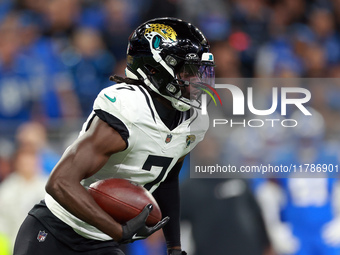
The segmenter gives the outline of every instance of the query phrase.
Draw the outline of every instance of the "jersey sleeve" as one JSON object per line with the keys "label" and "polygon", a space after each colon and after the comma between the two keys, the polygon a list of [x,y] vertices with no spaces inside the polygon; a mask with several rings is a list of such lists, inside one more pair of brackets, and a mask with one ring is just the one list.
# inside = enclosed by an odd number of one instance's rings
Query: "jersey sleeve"
{"label": "jersey sleeve", "polygon": [[131,116],[131,108],[126,105],[127,100],[123,99],[127,96],[125,94],[115,88],[116,84],[101,91],[97,97],[94,103],[93,110],[98,117],[109,125],[113,128],[120,134],[122,138],[126,143],[128,148],[128,139],[130,135],[131,125],[133,121],[133,116]]}

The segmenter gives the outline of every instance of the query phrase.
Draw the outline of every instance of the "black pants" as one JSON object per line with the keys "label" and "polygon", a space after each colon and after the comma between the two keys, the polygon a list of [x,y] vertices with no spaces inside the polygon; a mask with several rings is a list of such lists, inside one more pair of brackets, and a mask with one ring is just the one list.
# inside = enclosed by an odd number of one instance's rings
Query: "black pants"
{"label": "black pants", "polygon": [[[19,231],[15,242],[14,251],[14,255],[74,255],[78,254],[85,255],[125,255],[118,247],[110,247],[94,248],[93,250],[83,251],[75,250],[70,246],[60,241],[43,225],[34,217],[28,214]],[[60,235],[64,235],[61,232]]]}

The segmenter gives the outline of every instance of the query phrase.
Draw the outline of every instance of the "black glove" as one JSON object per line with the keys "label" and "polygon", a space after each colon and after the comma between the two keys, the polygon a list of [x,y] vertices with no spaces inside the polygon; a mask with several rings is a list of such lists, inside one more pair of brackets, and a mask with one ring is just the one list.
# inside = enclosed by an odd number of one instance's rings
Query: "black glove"
{"label": "black glove", "polygon": [[138,215],[134,218],[130,220],[123,225],[123,234],[120,243],[131,243],[137,240],[144,239],[163,227],[169,220],[170,219],[169,217],[165,217],[154,226],[153,227],[149,227],[145,225],[146,220],[153,208],[152,204],[148,204],[139,215]]}
{"label": "black glove", "polygon": [[176,249],[168,249],[168,255],[186,255],[188,254],[184,251]]}

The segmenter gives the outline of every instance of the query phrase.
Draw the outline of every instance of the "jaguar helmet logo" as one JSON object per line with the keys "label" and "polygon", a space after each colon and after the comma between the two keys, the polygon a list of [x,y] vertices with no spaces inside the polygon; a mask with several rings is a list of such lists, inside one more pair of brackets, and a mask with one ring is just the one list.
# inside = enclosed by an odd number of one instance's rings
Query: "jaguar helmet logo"
{"label": "jaguar helmet logo", "polygon": [[[161,24],[156,24],[158,23],[154,24],[149,24],[144,33],[144,35],[148,40],[151,43],[153,40],[152,46],[156,49],[158,48],[162,37],[165,41],[167,41],[172,42],[177,41],[177,34],[173,28],[167,25]],[[156,36],[156,40],[154,40],[153,41],[154,36]]]}

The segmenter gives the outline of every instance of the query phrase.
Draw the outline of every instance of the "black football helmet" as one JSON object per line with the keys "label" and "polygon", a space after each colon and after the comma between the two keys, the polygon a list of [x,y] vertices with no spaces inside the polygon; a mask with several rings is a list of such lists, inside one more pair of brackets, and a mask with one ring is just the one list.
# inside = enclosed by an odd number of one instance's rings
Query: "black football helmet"
{"label": "black football helmet", "polygon": [[[126,77],[142,81],[154,91],[169,100],[174,108],[181,111],[185,111],[193,107],[200,108],[201,103],[200,98],[201,93],[214,86],[214,61],[213,56],[209,51],[209,43],[201,31],[192,24],[179,19],[166,17],[153,19],[146,22],[139,26],[130,36],[127,51],[127,60]],[[184,93],[185,89],[189,90],[190,98]],[[190,90],[189,85],[194,88],[194,93],[192,87]]]}

